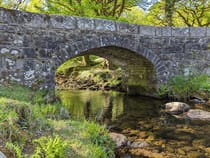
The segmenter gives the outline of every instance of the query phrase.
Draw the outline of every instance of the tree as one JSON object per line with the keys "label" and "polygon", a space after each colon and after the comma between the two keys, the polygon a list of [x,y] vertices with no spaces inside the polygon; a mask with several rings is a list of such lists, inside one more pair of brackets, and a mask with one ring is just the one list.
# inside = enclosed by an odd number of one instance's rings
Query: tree
{"label": "tree", "polygon": [[42,10],[39,8],[43,8],[45,4],[45,0],[29,0],[27,4],[26,3],[25,11],[33,12],[40,13],[41,12],[42,14]]}
{"label": "tree", "polygon": [[167,26],[210,26],[210,1],[208,0],[159,0],[161,1],[155,3],[151,6],[147,15],[147,20],[154,24],[154,25]]}
{"label": "tree", "polygon": [[173,22],[173,18],[175,5],[178,0],[165,0],[165,8],[164,6],[165,10],[165,19],[168,26],[173,26],[174,25]]}
{"label": "tree", "polygon": [[153,25],[160,26],[167,26],[168,24],[166,23],[165,16],[165,2],[163,1],[159,1],[155,3],[149,8],[149,9],[146,15],[146,20]]}
{"label": "tree", "polygon": [[24,10],[26,4],[26,0],[0,0],[0,6],[3,7],[11,9],[19,10],[17,9]]}
{"label": "tree", "polygon": [[144,10],[137,6],[133,7],[131,7],[130,10],[125,11],[121,16],[119,20],[122,21],[135,24],[148,24],[145,18],[145,14]]}
{"label": "tree", "polygon": [[176,13],[175,17],[179,18],[182,22],[183,23],[188,26],[210,26],[210,1],[208,0],[180,0],[176,5]]}
{"label": "tree", "polygon": [[117,19],[121,16],[124,11],[129,9],[131,7],[136,5],[138,1],[136,0],[47,0],[45,1],[45,5],[43,8],[39,8],[44,12],[49,13],[53,13],[67,15],[87,16],[88,17],[100,17],[113,18]]}
{"label": "tree", "polygon": [[84,55],[83,57],[82,55],[82,60],[83,66],[90,66],[90,62],[91,62],[89,58],[89,55]]}

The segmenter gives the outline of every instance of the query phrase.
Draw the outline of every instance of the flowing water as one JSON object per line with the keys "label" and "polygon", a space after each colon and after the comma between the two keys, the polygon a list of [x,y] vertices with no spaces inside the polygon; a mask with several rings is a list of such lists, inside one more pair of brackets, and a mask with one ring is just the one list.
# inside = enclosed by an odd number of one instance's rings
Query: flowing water
{"label": "flowing water", "polygon": [[[64,90],[61,91],[57,91],[57,95],[61,98],[61,100],[70,113],[70,117],[75,120],[82,120],[84,119],[96,121],[101,124],[105,124],[109,130],[115,132],[123,134],[128,137],[129,142],[146,142],[147,145],[142,147],[132,148],[125,147],[118,150],[117,153],[118,157],[128,158],[149,157],[159,158],[163,157],[174,158],[210,158],[210,122],[206,121],[191,121],[187,119],[178,119],[163,112],[160,106],[166,102],[150,98],[137,96],[129,96],[122,93],[110,91],[111,92],[80,90],[72,90],[68,91]],[[201,108],[210,111],[210,106],[198,106]]]}

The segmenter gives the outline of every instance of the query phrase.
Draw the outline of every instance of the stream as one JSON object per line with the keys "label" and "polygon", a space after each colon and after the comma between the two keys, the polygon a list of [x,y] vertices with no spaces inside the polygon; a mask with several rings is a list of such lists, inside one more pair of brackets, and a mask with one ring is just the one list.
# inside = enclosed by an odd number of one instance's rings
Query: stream
{"label": "stream", "polygon": [[[123,93],[112,91],[107,92],[103,91],[75,90],[60,90],[56,92],[65,107],[69,110],[71,119],[78,120],[90,120],[95,121],[101,124],[105,124],[110,131],[120,133],[126,136],[130,142],[146,142],[147,145],[142,147],[132,148],[125,147],[121,148],[116,151],[116,157],[125,158],[139,158],[143,157],[160,158],[210,158],[210,121],[193,121],[186,119],[178,119],[162,111],[161,105],[168,101],[158,100],[146,97],[134,96],[129,96]],[[210,112],[210,106],[204,106],[200,105],[199,108]],[[195,108],[193,104],[191,108]]]}

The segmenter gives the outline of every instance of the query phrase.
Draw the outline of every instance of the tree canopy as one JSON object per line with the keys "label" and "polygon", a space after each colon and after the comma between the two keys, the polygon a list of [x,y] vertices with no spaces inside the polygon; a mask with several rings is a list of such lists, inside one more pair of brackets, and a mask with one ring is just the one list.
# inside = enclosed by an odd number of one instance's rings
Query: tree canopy
{"label": "tree canopy", "polygon": [[210,1],[208,0],[161,0],[153,4],[153,5],[149,10],[148,14],[147,15],[147,20],[151,22],[151,23],[155,25],[168,26],[210,26]]}
{"label": "tree canopy", "polygon": [[202,26],[210,26],[210,0],[146,0],[0,0],[0,6],[7,8],[16,9],[33,12],[52,14],[70,15],[77,16],[94,17],[110,19],[122,21],[131,23],[161,26]]}

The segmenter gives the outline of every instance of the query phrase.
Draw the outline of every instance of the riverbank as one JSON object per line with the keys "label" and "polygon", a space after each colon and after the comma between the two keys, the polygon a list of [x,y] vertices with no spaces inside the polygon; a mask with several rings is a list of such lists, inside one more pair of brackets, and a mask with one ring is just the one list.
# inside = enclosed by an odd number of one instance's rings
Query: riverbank
{"label": "riverbank", "polygon": [[123,71],[118,67],[112,64],[105,59],[94,55],[90,55],[88,56],[83,56],[77,57],[67,61],[58,68],[56,73],[55,76],[56,89],[76,89],[103,90],[114,90],[121,91],[123,90],[122,85],[122,83],[124,78]]}
{"label": "riverbank", "polygon": [[44,155],[58,158],[66,158],[70,157],[79,158],[83,157],[86,158],[96,158],[100,157],[104,158],[109,157],[114,157],[114,145],[109,136],[107,131],[104,126],[100,126],[92,122],[84,121],[75,121],[71,120],[71,115],[59,102],[47,103],[45,99],[45,92],[35,92],[30,89],[21,86],[13,85],[5,85],[0,87],[0,127],[1,125],[0,134],[0,151],[5,154],[9,158],[40,157]]}

